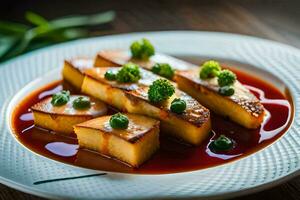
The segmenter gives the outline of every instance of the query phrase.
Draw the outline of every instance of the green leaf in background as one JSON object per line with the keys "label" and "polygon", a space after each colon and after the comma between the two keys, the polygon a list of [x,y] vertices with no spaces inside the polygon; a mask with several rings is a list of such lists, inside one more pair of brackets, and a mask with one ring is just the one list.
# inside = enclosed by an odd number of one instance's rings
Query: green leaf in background
{"label": "green leaf in background", "polygon": [[39,26],[44,26],[48,25],[48,21],[46,19],[39,15],[30,11],[28,11],[27,13],[26,11],[25,17],[27,20],[28,21],[34,25]]}
{"label": "green leaf in background", "polygon": [[13,22],[1,21],[0,22],[0,33],[7,34],[24,34],[29,28],[28,26],[21,24]]}
{"label": "green leaf in background", "polygon": [[30,51],[41,48],[52,45],[53,44],[55,44],[51,41],[33,41],[28,47],[27,51]]}
{"label": "green leaf in background", "polygon": [[86,37],[88,35],[88,31],[84,29],[65,29],[67,30],[62,30],[54,32],[51,32],[51,34],[47,34],[40,38],[35,38],[28,47],[27,51],[28,50],[29,51],[47,46],[56,43],[74,39]]}
{"label": "green leaf in background", "polygon": [[68,29],[62,32],[62,38],[63,36],[65,40],[70,40],[78,38],[81,38],[87,36],[88,34],[87,30],[83,29],[77,29],[79,28],[75,29],[76,28],[72,29]]}
{"label": "green leaf in background", "polygon": [[27,47],[31,41],[34,37],[35,36],[35,32],[31,30],[27,31],[21,39],[19,43],[18,43],[12,48],[2,57],[0,57],[0,61],[4,60],[2,59],[7,59],[18,55],[22,53]]}
{"label": "green leaf in background", "polygon": [[34,38],[34,42],[39,41],[48,40],[46,41],[57,42],[63,42],[63,41],[75,39],[85,37],[88,35],[88,31],[86,29],[82,28],[70,28],[68,29],[63,29],[55,30],[45,33],[44,34]]}
{"label": "green leaf in background", "polygon": [[[49,21],[43,17],[35,13],[31,12],[27,12],[25,15],[26,20],[36,27],[29,27],[25,25],[17,23],[11,22],[6,22],[0,21],[0,62],[21,54],[28,51],[49,45],[57,43],[84,37],[88,36],[88,31],[84,28],[77,28],[80,27],[93,26],[108,23],[115,19],[115,12],[111,11],[103,13],[85,16],[83,15],[70,16],[56,19]],[[1,35],[2,32],[3,38]]]}
{"label": "green leaf in background", "polygon": [[57,28],[66,28],[73,27],[86,26],[90,26],[107,23],[112,21],[115,17],[115,13],[116,12],[110,11],[102,13],[88,16],[78,15],[65,17],[50,21],[50,22],[48,23]]}
{"label": "green leaf in background", "polygon": [[6,36],[0,35],[0,58],[6,54],[16,43],[18,39],[19,38],[17,38],[13,36]]}

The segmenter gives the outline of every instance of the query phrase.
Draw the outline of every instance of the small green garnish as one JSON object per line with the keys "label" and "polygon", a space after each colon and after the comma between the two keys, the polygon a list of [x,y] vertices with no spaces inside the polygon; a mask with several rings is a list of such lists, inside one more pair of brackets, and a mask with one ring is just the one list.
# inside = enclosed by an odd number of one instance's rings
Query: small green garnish
{"label": "small green garnish", "polygon": [[0,25],[0,30],[1,34],[0,41],[0,62],[29,51],[39,48],[57,43],[63,42],[89,36],[89,32],[88,26],[93,26],[97,25],[106,24],[114,20],[115,16],[115,12],[111,11],[106,12],[97,14],[89,15],[83,15],[63,16],[63,17],[50,20],[49,21],[43,17],[35,13],[28,11],[25,15],[25,19],[29,23],[23,24],[14,22],[4,21],[1,20]]}
{"label": "small green garnish", "polygon": [[130,62],[126,64],[122,66],[122,67],[118,72],[116,75],[116,80],[121,83],[125,83],[136,82],[141,78],[140,71],[138,65]]}
{"label": "small green garnish", "polygon": [[52,97],[51,104],[54,106],[60,106],[64,105],[69,101],[70,97],[70,92],[68,91],[63,90],[55,94],[54,93]]}
{"label": "small green garnish", "polygon": [[127,117],[127,116],[124,115],[120,113],[119,113],[112,115],[109,121],[111,127],[115,129],[126,129],[128,127],[129,121]]}
{"label": "small green garnish", "polygon": [[219,93],[220,94],[224,96],[229,96],[233,95],[235,91],[233,87],[231,86],[222,86],[224,87],[220,87],[218,91]]}
{"label": "small green garnish", "polygon": [[169,64],[165,63],[157,63],[152,67],[151,71],[154,73],[164,77],[168,79],[172,79],[174,75],[174,69],[172,69],[172,68]]}
{"label": "small green garnish", "polygon": [[225,70],[221,70],[221,68],[220,64],[216,61],[211,60],[203,63],[202,68],[201,66],[200,77],[202,79],[206,79],[210,78],[217,77],[218,84],[220,87],[218,92],[222,95],[225,96],[230,96],[234,94],[234,88],[230,86],[233,85],[237,78],[235,74],[231,71],[226,69]]}
{"label": "small green garnish", "polygon": [[144,38],[142,40],[133,42],[131,46],[130,47],[131,53],[133,58],[138,59],[144,60],[148,60],[149,58],[155,54],[155,50],[153,46],[150,42],[150,41]]}
{"label": "small green garnish", "polygon": [[77,98],[73,101],[73,108],[78,109],[76,110],[81,110],[85,109],[90,108],[91,104],[90,100],[89,99],[89,98],[81,96]]}
{"label": "small green garnish", "polygon": [[171,111],[178,114],[182,114],[186,108],[186,102],[183,100],[179,98],[175,98],[172,102],[170,107]]}
{"label": "small green garnish", "polygon": [[156,79],[150,86],[148,92],[148,98],[151,102],[156,103],[162,102],[162,101],[166,100],[175,93],[175,88],[168,80],[164,79]]}
{"label": "small green garnish", "polygon": [[218,76],[219,72],[221,71],[221,67],[219,63],[217,61],[209,60],[211,61],[207,61],[202,64],[200,74],[200,78],[203,79],[212,78],[216,76]]}
{"label": "small green garnish", "polygon": [[111,70],[107,70],[109,71],[106,71],[105,75],[104,75],[106,79],[111,81],[116,80],[116,73]]}
{"label": "small green garnish", "polygon": [[232,149],[234,145],[234,142],[229,138],[224,135],[220,135],[217,139],[212,142],[211,145],[212,150],[217,151],[227,151]]}
{"label": "small green garnish", "polygon": [[233,82],[235,82],[237,78],[235,74],[229,70],[225,70],[227,69],[223,70],[219,73],[218,78],[218,83],[220,87],[226,86],[230,86],[231,85],[235,83]]}

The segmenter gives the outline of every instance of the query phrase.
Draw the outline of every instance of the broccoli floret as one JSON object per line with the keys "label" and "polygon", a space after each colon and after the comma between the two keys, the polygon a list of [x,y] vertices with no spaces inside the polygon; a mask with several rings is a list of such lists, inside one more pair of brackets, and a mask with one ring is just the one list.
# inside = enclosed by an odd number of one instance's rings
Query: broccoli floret
{"label": "broccoli floret", "polygon": [[144,60],[148,60],[149,58],[155,54],[155,50],[153,46],[150,42],[150,41],[144,38],[142,40],[133,42],[131,46],[130,46],[132,57],[138,59]]}
{"label": "broccoli floret", "polygon": [[166,100],[175,93],[175,88],[168,80],[164,79],[156,79],[150,86],[148,92],[148,98],[151,102],[156,103],[162,102],[162,101]]}
{"label": "broccoli floret", "polygon": [[233,140],[232,140],[224,135],[220,135],[217,139],[213,141],[210,145],[211,150],[216,151],[226,151],[231,150],[234,146],[234,144]]}
{"label": "broccoli floret", "polygon": [[169,64],[165,63],[157,63],[152,67],[151,71],[154,73],[169,79],[172,79],[174,75],[174,69],[172,69],[172,68]]}
{"label": "broccoli floret", "polygon": [[219,72],[221,71],[221,67],[219,63],[217,61],[209,60],[211,61],[207,61],[202,64],[200,74],[200,78],[203,79],[212,78],[216,76],[218,76]]}
{"label": "broccoli floret", "polygon": [[223,70],[219,73],[218,78],[218,83],[220,87],[226,86],[230,86],[230,85],[234,84],[234,81],[235,83],[237,77],[236,76],[233,72],[230,71],[225,69],[226,70]]}
{"label": "broccoli floret", "polygon": [[118,82],[123,83],[137,82],[141,77],[139,67],[135,64],[129,62],[129,63],[126,64],[122,66],[122,68],[117,72],[116,79]]}
{"label": "broccoli floret", "polygon": [[116,73],[114,72],[115,71],[110,70],[106,71],[105,75],[104,75],[106,79],[111,81],[116,80]]}
{"label": "broccoli floret", "polygon": [[111,127],[115,129],[127,129],[128,127],[129,121],[126,115],[120,114],[122,113],[118,113],[113,115],[112,115],[109,121]]}
{"label": "broccoli floret", "polygon": [[183,100],[179,98],[175,98],[172,102],[170,107],[171,111],[178,114],[182,114],[186,108],[186,102]]}
{"label": "broccoli floret", "polygon": [[66,104],[70,99],[70,92],[68,91],[63,90],[57,93],[53,94],[52,98],[51,103],[53,106],[61,106]]}
{"label": "broccoli floret", "polygon": [[232,96],[233,95],[235,91],[233,87],[231,86],[222,86],[224,87],[220,87],[218,91],[220,95],[221,94],[223,96]]}
{"label": "broccoli floret", "polygon": [[73,101],[72,105],[73,103],[73,108],[77,109],[78,110],[82,110],[87,109],[91,107],[91,103],[89,98],[81,96],[77,98]]}

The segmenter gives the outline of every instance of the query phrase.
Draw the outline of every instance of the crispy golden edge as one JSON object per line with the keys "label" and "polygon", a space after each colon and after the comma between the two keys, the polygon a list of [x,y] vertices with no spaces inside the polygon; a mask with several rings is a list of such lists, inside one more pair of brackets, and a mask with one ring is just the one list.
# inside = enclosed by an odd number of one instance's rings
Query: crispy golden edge
{"label": "crispy golden edge", "polygon": [[115,67],[113,66],[119,67],[122,65],[119,63],[114,62],[107,58],[102,55],[100,51],[96,56],[94,63],[94,67]]}
{"label": "crispy golden edge", "polygon": [[99,131],[104,134],[111,134],[115,136],[133,144],[139,142],[140,138],[141,139],[147,134],[156,129],[159,129],[160,122],[156,120],[155,124],[147,131],[142,134],[138,135],[137,136],[132,138],[128,140],[126,140],[122,137],[119,136],[121,135],[116,134],[113,132],[105,132],[104,130],[90,127],[85,126],[78,124],[80,125],[75,125],[74,128],[76,127],[77,128],[82,128],[94,130]]}
{"label": "crispy golden edge", "polygon": [[[183,75],[179,72],[176,76],[176,80],[178,81],[178,79],[182,79],[188,82],[192,87],[198,91],[200,91],[203,93],[208,92],[206,91],[212,92],[216,95],[220,96],[221,97],[225,100],[229,101],[236,104],[236,105],[241,107],[251,114],[253,117],[257,117],[257,118],[262,115],[264,115],[264,108],[259,99],[255,99],[257,100],[256,102],[250,101],[246,101],[247,104],[250,104],[248,109],[244,108],[242,104],[243,103],[242,101],[238,99],[235,102],[232,98],[231,100],[230,97],[222,96],[219,94],[218,94],[217,90],[213,89],[214,88],[207,87],[195,82],[189,78]],[[252,94],[250,91],[249,92]]]}
{"label": "crispy golden edge", "polygon": [[[202,117],[201,118],[195,119],[193,119],[189,117],[191,115],[182,115],[174,113],[168,108],[166,109],[164,109],[157,104],[154,104],[149,101],[146,99],[140,96],[135,95],[134,92],[135,91],[130,91],[113,86],[108,84],[104,81],[101,79],[99,79],[89,75],[90,74],[84,74],[88,77],[94,80],[103,84],[108,85],[113,88],[118,89],[123,91],[128,98],[129,99],[133,102],[136,102],[143,101],[160,109],[163,109],[168,115],[172,115],[187,121],[189,123],[197,127],[200,127],[210,119],[210,113],[208,109],[200,104],[199,102],[191,97],[191,98],[201,106],[201,108],[205,110],[205,114],[200,116]],[[182,94],[184,94],[190,97],[189,95],[181,91],[179,92]]]}
{"label": "crispy golden edge", "polygon": [[41,110],[36,108],[36,107],[39,103],[43,103],[42,102],[47,100],[48,99],[52,97],[48,97],[46,98],[41,101],[40,101],[29,108],[34,112],[37,112],[50,115],[55,116],[71,116],[86,117],[93,117],[93,115],[91,114],[74,114],[58,113],[52,113]]}

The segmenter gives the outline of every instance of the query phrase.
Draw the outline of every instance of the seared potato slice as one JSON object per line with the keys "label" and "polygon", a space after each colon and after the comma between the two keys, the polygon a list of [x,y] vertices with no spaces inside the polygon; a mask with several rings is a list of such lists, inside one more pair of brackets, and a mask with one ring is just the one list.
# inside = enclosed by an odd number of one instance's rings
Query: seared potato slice
{"label": "seared potato slice", "polygon": [[[163,131],[187,142],[196,145],[200,144],[205,139],[206,139],[211,129],[210,114],[208,110],[194,99],[185,93],[177,89],[176,88],[175,95],[162,105],[152,104],[148,99],[148,89],[152,82],[160,77],[144,69],[140,69],[142,78],[136,83],[131,83],[121,84],[114,81],[109,81],[104,78],[104,75],[107,70],[117,70],[120,68],[114,67],[111,68],[100,67],[96,68],[92,68],[85,71],[86,76],[83,82],[82,88],[82,92],[97,98],[125,112],[140,114],[161,120],[161,126]],[[170,111],[170,105],[173,98],[180,98],[186,101],[187,107],[183,114],[177,114]]]}
{"label": "seared potato slice", "polygon": [[219,85],[218,87],[217,78],[202,80],[199,77],[199,72],[200,68],[196,68],[189,70],[178,72],[176,78],[177,83],[179,88],[186,92],[198,100],[202,104],[218,114],[227,117],[233,121],[247,128],[252,129],[258,128],[262,122],[264,117],[264,107],[256,97],[246,88],[238,81],[235,82],[233,86],[236,92],[231,96],[223,96],[218,93]]}
{"label": "seared potato slice", "polygon": [[147,160],[148,160],[159,147],[159,121],[148,117],[131,114],[126,114],[129,121],[128,128],[126,129],[113,129],[109,123],[110,116],[103,116],[78,124],[74,126],[74,130],[77,136],[80,148],[83,148],[99,152],[104,155],[118,159],[134,167],[138,167]]}
{"label": "seared potato slice", "polygon": [[84,77],[83,71],[84,69],[93,67],[93,59],[83,58],[73,58],[75,59],[65,60],[62,72],[63,79],[69,83],[79,91],[80,91],[81,87]]}
{"label": "seared potato slice", "polygon": [[80,96],[85,96],[83,95],[71,95],[68,103],[64,105],[60,106],[53,106],[51,103],[51,96],[45,99],[32,106],[31,109],[33,112],[34,120],[34,124],[39,127],[40,127],[60,133],[70,135],[73,131],[73,127],[74,125],[91,119],[98,116],[105,115],[107,112],[107,108],[106,104],[96,99],[90,98],[91,103],[91,107],[87,109],[82,110],[78,110],[73,108],[72,103],[76,98]]}

